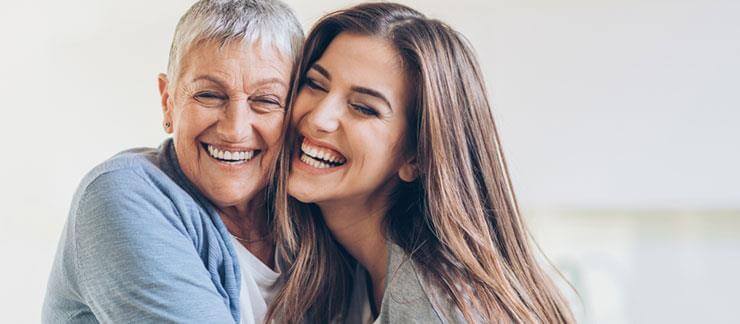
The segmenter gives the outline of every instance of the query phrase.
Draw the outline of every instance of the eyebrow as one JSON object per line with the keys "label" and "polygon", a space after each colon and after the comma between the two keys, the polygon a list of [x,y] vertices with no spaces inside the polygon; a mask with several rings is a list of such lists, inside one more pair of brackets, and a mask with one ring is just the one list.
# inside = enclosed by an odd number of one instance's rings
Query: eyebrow
{"label": "eyebrow", "polygon": [[212,82],[217,84],[222,87],[226,87],[225,86],[224,82],[220,79],[210,75],[200,75],[196,77],[190,82],[195,82],[197,81],[204,80]]}
{"label": "eyebrow", "polygon": [[271,78],[268,78],[260,80],[250,85],[254,87],[258,86],[274,84],[281,86],[282,88],[286,89],[288,88],[280,78],[275,77]]}
{"label": "eyebrow", "polygon": [[[269,78],[259,80],[249,86],[256,87],[269,84],[276,84],[280,86],[285,89],[288,87],[283,83],[281,79],[275,77]],[[200,75],[194,78],[192,82],[203,80],[209,81],[215,83],[224,88],[228,88],[225,82],[219,78],[211,75],[206,74],[204,75]]]}
{"label": "eyebrow", "polygon": [[331,74],[323,67],[320,64],[316,63],[312,65],[311,69],[313,69],[331,81]]}
{"label": "eyebrow", "polygon": [[[364,87],[356,86],[352,86],[350,89],[351,91],[371,96],[375,97],[379,99],[385,103],[392,112],[393,112],[392,106],[387,98],[379,91]],[[311,68],[331,81],[331,74],[323,67],[319,64],[315,62]]]}

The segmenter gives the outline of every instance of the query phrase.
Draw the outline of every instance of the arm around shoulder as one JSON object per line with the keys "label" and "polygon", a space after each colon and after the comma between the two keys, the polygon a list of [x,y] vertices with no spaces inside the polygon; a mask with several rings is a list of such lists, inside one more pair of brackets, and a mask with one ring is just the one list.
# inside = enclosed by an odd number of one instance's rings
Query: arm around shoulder
{"label": "arm around shoulder", "polygon": [[235,322],[223,295],[216,287],[197,250],[194,246],[193,240],[183,228],[176,209],[164,194],[133,170],[124,169],[104,173],[91,182],[84,190],[74,213],[73,232],[74,258],[81,294],[97,319],[102,322],[197,322],[220,323]]}

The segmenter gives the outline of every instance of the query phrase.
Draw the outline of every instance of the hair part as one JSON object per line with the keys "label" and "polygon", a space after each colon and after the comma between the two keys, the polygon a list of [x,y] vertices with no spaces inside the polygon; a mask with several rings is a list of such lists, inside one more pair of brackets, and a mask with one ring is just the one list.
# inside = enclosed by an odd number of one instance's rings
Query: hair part
{"label": "hair part", "polygon": [[182,62],[187,53],[195,46],[204,42],[214,42],[220,46],[224,46],[230,43],[237,42],[247,45],[259,43],[263,48],[273,48],[286,58],[290,58],[290,62],[295,62],[298,58],[303,39],[303,31],[292,10],[284,3],[278,0],[202,0],[195,3],[181,18],[176,28],[170,50],[167,71],[171,85],[179,76]]}
{"label": "hair part", "polygon": [[[412,87],[408,110],[408,128],[406,142],[417,163],[418,178],[410,183],[401,182],[391,196],[391,204],[384,220],[389,239],[403,249],[422,271],[425,278],[446,293],[443,298],[455,305],[460,314],[442,314],[450,319],[461,317],[468,322],[522,322],[573,323],[573,319],[568,304],[537,262],[515,197],[482,75],[473,50],[464,37],[442,22],[428,18],[413,9],[395,3],[366,3],[325,15],[310,31],[302,51],[302,57],[294,72],[291,98],[295,98],[303,83],[307,71],[321,56],[337,35],[344,32],[384,39],[395,48]],[[268,312],[268,317],[291,323],[304,321],[325,322],[336,320],[346,309],[352,292],[352,258],[333,240],[316,205],[301,203],[287,195],[287,181],[296,130],[286,129],[286,143],[281,152],[277,170],[275,216],[278,255],[288,265],[282,276],[285,283]]]}

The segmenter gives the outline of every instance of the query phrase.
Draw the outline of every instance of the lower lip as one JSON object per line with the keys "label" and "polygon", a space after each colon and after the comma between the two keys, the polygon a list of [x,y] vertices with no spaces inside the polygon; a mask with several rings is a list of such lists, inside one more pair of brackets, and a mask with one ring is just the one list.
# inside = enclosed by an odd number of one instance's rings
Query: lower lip
{"label": "lower lip", "polygon": [[349,164],[346,162],[340,166],[325,168],[317,168],[310,165],[304,162],[300,158],[302,152],[298,149],[292,160],[292,168],[305,171],[312,174],[318,175],[322,175],[332,173],[340,170],[345,168]]}

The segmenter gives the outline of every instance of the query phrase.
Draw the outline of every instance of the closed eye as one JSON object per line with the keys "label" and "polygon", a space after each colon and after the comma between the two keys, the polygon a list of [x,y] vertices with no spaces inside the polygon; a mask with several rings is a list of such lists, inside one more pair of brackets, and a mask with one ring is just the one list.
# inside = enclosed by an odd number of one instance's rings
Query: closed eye
{"label": "closed eye", "polygon": [[274,97],[270,96],[255,96],[249,98],[250,105],[255,109],[259,111],[267,112],[284,109],[283,105],[282,105],[280,100]]}
{"label": "closed eye", "polygon": [[314,78],[307,77],[305,81],[305,85],[312,89],[326,92],[327,90],[323,88],[320,84],[313,79]]}
{"label": "closed eye", "polygon": [[228,97],[218,92],[210,91],[204,91],[194,94],[193,98],[200,103],[206,106],[216,106],[221,104],[228,99]]}
{"label": "closed eye", "polygon": [[375,109],[363,105],[355,104],[350,104],[351,107],[355,110],[364,115],[369,116],[377,116],[380,114]]}
{"label": "closed eye", "polygon": [[280,103],[278,102],[273,100],[265,99],[249,99],[253,102],[256,102],[264,104],[278,105],[279,107]]}

